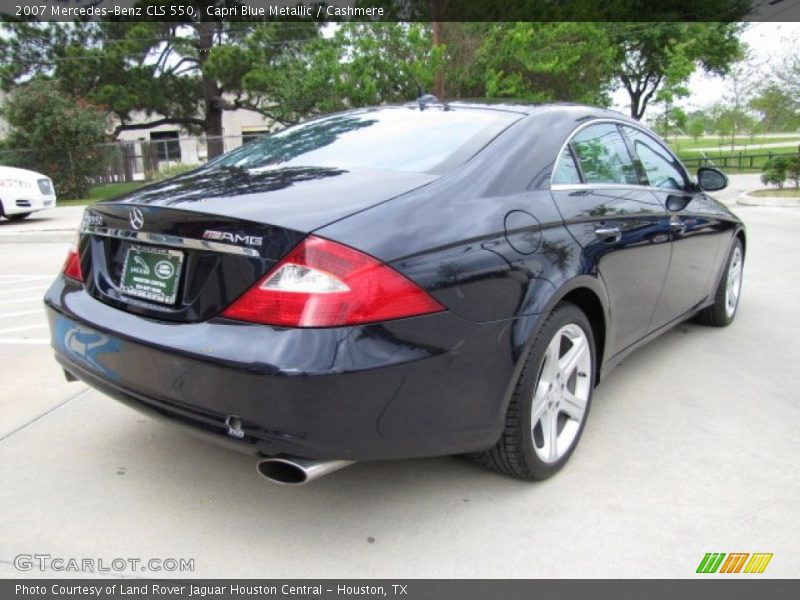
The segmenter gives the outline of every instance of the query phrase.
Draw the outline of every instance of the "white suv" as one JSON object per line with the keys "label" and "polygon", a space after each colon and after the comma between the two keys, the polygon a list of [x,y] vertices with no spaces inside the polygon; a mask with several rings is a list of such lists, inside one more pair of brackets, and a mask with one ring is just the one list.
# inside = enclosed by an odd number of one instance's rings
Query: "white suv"
{"label": "white suv", "polygon": [[33,212],[56,206],[56,196],[52,181],[49,177],[33,171],[11,167],[0,166],[0,217],[4,216],[11,220],[23,219]]}

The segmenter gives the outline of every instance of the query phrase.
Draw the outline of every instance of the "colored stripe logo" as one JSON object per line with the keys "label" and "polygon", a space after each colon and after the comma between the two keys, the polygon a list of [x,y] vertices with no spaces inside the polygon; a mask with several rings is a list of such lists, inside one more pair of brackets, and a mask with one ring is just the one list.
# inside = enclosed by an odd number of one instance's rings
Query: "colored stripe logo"
{"label": "colored stripe logo", "polygon": [[750,574],[763,573],[774,555],[770,553],[706,553],[696,570],[697,573],[708,574],[712,573],[729,574],[734,574],[743,573]]}

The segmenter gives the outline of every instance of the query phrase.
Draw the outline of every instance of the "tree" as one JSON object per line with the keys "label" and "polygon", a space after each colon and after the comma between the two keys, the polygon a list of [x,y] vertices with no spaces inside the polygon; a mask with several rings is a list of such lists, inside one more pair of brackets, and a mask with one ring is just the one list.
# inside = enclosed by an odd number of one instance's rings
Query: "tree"
{"label": "tree", "polygon": [[687,132],[692,138],[696,143],[699,138],[703,136],[705,132],[705,127],[706,125],[704,119],[697,117],[690,117],[688,121],[686,126]]}
{"label": "tree", "polygon": [[[303,79],[302,47],[319,39],[318,25],[307,22],[250,22],[206,16],[206,6],[239,4],[232,0],[221,3],[209,0],[192,2],[198,21],[186,16],[167,22],[118,20],[111,22],[60,24],[17,23],[5,26],[5,35],[0,43],[3,67],[0,73],[5,90],[35,74],[56,78],[68,93],[107,107],[117,122],[116,131],[147,128],[160,124],[174,124],[212,136],[222,136],[222,112],[242,108],[257,111],[279,122],[292,121],[300,111],[290,103],[297,100],[297,95],[283,96],[288,87],[265,90],[271,70],[279,73],[277,82]],[[222,151],[221,140],[210,140],[209,157]],[[133,122],[138,111],[157,118],[146,123]],[[146,0],[137,4],[169,7],[170,3],[163,0]],[[254,81],[260,82],[258,86],[247,85]],[[289,72],[290,66],[301,70]]]}
{"label": "tree", "polygon": [[494,23],[477,52],[477,60],[483,71],[486,95],[492,97],[507,97],[531,101],[572,101],[604,105],[608,105],[612,77],[614,52],[609,43],[604,26],[592,23],[519,23]]}
{"label": "tree", "polygon": [[10,127],[6,142],[7,148],[25,150],[17,155],[16,165],[44,173],[52,178],[57,192],[61,196],[71,198],[87,197],[91,184],[91,177],[96,174],[103,161],[103,152],[96,144],[106,141],[104,111],[81,98],[73,99],[64,94],[54,82],[37,79],[17,88],[8,98],[2,112]]}
{"label": "tree", "polygon": [[791,49],[785,56],[775,69],[774,74],[775,78],[785,93],[794,98],[800,98],[800,49],[800,38],[796,37],[792,40],[784,40],[786,47]]}
{"label": "tree", "polygon": [[733,62],[741,57],[741,47],[738,37],[741,26],[735,23],[692,23],[684,22],[662,23],[640,23],[609,23],[612,34],[612,46],[617,50],[615,75],[630,97],[630,113],[633,118],[641,119],[651,101],[671,102],[678,98],[688,95],[686,84],[691,74],[701,67],[705,72],[721,75],[727,74]]}
{"label": "tree", "polygon": [[800,102],[797,97],[789,94],[778,84],[774,82],[769,82],[749,101],[748,106],[759,114],[766,132],[795,131],[800,125]]}
{"label": "tree", "polygon": [[526,101],[572,101],[606,105],[610,102],[609,94],[612,80],[613,54],[603,23],[547,23],[519,22],[512,23],[448,22],[442,24],[443,71],[445,75],[444,87],[447,98],[480,98],[487,97],[510,98]]}
{"label": "tree", "polygon": [[770,184],[776,185],[781,190],[788,175],[788,164],[787,157],[779,155],[775,156],[768,160],[761,175],[761,180],[765,185]]}
{"label": "tree", "polygon": [[655,124],[656,129],[666,140],[671,133],[675,133],[685,128],[687,121],[687,116],[683,109],[670,103],[665,103],[663,111],[656,117]]}

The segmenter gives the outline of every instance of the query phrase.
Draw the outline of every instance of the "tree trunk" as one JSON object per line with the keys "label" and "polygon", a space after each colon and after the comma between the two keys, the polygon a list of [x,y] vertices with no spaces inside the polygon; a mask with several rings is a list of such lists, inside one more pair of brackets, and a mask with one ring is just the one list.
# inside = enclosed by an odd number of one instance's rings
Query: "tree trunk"
{"label": "tree trunk", "polygon": [[[440,64],[436,69],[434,77],[434,85],[433,94],[440,100],[444,100],[444,80],[442,67]],[[437,21],[432,21],[432,31],[433,45],[435,48],[441,46],[441,23]]]}
{"label": "tree trunk", "polygon": [[631,103],[630,106],[630,111],[631,117],[637,120],[641,120],[644,111],[641,105],[641,93],[632,93],[634,94],[629,94]]}
{"label": "tree trunk", "polygon": [[199,41],[198,45],[199,53],[199,63],[201,72],[203,97],[205,112],[205,124],[204,128],[207,139],[208,160],[224,153],[222,118],[224,109],[224,102],[221,96],[221,91],[215,80],[207,75],[203,67],[214,44],[214,31],[217,23],[204,21],[197,24]]}
{"label": "tree trunk", "polygon": [[[441,22],[439,21],[440,15],[440,0],[431,0],[432,30],[432,40],[434,48],[438,48],[441,44]],[[434,75],[434,86],[433,93],[440,101],[444,101],[444,77],[441,63],[437,68]]]}

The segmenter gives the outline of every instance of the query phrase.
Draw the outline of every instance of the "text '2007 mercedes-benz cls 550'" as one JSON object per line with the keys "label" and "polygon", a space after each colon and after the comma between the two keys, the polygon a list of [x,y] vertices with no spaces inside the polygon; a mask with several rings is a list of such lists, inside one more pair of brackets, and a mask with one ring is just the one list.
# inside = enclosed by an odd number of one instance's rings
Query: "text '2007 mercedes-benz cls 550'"
{"label": "text '2007 mercedes-benz cls 550'", "polygon": [[595,384],[630,351],[688,317],[721,327],[734,320],[741,288],[746,233],[739,219],[705,192],[724,188],[727,178],[716,169],[701,169],[693,179],[660,139],[637,122],[610,111],[583,106],[443,104],[429,99],[408,105],[355,110],[311,120],[243,146],[191,172],[87,208],[78,241],[45,299],[56,357],[68,374],[131,406],[259,456],[258,471],[274,480],[299,484],[358,460],[468,454],[484,466],[524,479],[543,479],[555,473],[572,455],[586,421]]}

